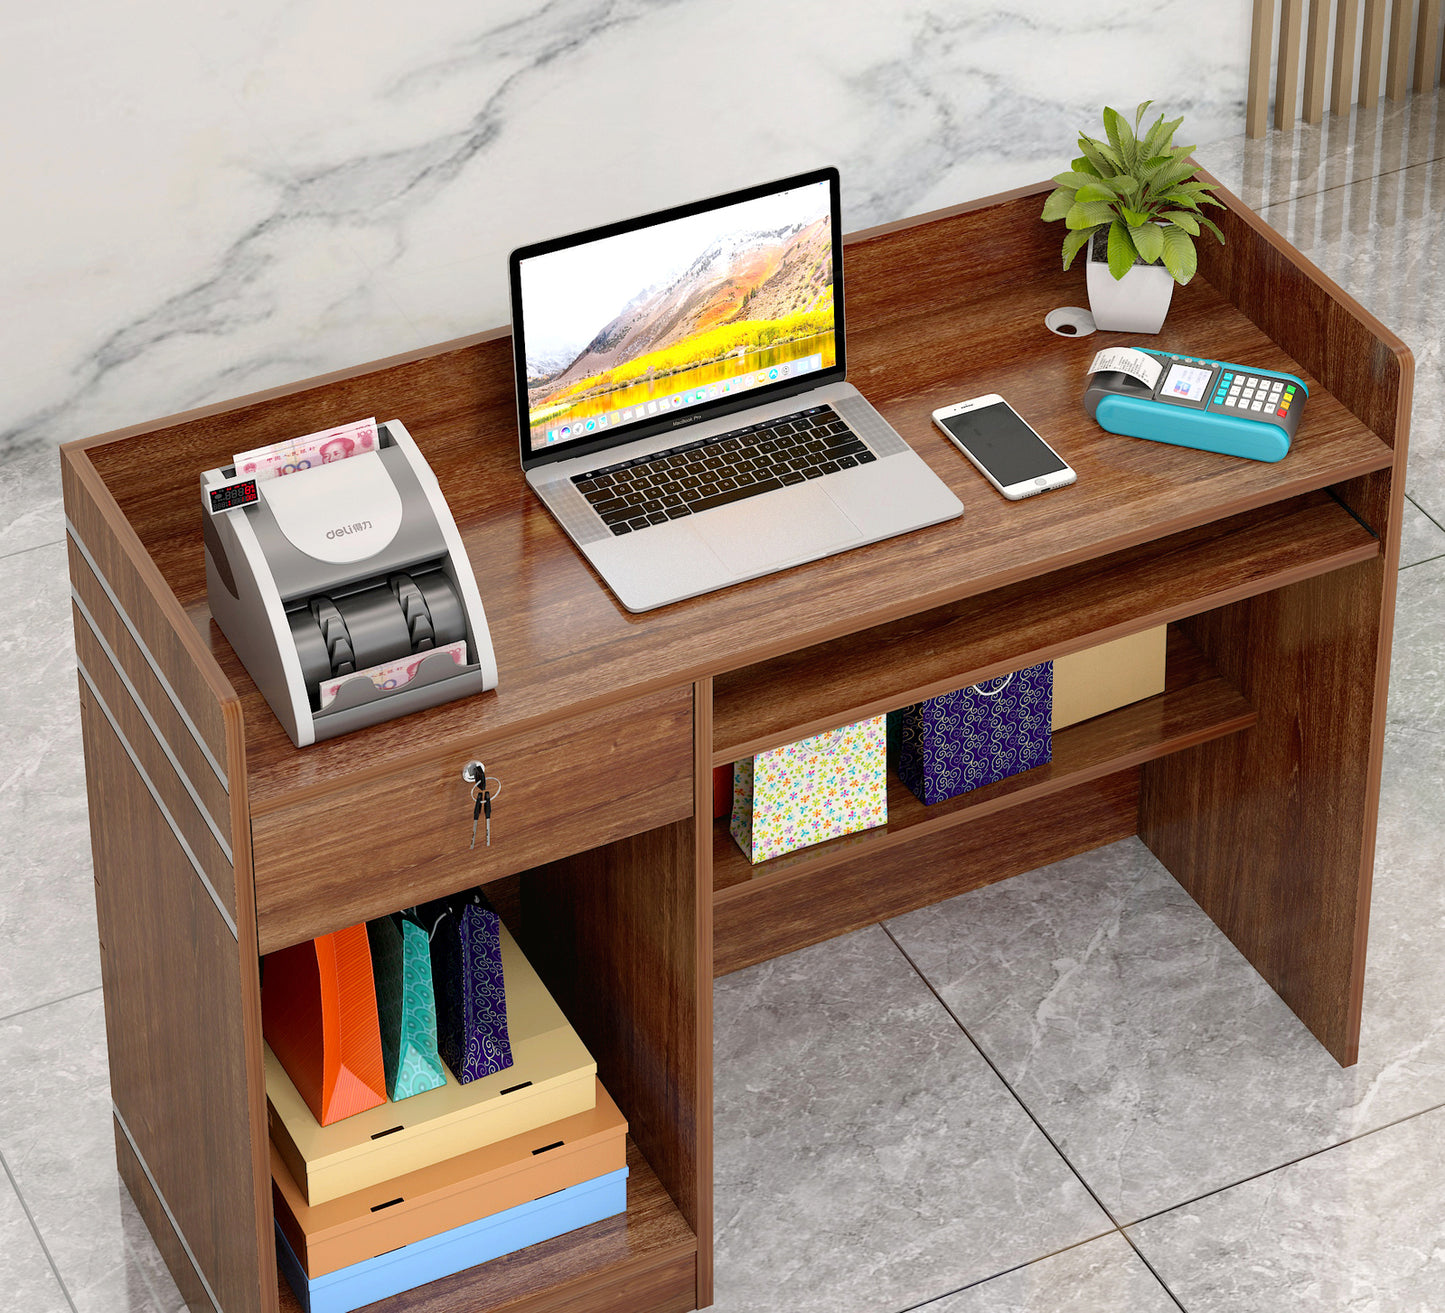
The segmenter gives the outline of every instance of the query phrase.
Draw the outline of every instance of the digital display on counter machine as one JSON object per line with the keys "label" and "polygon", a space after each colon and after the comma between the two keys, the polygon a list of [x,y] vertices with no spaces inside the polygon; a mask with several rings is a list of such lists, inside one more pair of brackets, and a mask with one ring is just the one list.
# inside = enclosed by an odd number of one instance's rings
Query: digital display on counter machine
{"label": "digital display on counter machine", "polygon": [[209,490],[210,510],[215,513],[254,504],[258,501],[257,482],[253,479],[229,484]]}
{"label": "digital display on counter machine", "polygon": [[1214,374],[1212,370],[1175,363],[1171,367],[1160,391],[1160,395],[1187,401],[1201,401],[1206,395],[1210,380]]}

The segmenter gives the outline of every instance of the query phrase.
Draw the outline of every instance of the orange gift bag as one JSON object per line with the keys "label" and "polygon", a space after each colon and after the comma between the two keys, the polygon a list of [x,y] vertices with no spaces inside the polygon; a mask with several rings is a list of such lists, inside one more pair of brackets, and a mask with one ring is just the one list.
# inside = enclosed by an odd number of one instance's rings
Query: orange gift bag
{"label": "orange gift bag", "polygon": [[364,923],[270,954],[265,959],[261,994],[264,1038],[318,1121],[324,1126],[386,1102],[386,1087],[377,1008],[367,927]]}

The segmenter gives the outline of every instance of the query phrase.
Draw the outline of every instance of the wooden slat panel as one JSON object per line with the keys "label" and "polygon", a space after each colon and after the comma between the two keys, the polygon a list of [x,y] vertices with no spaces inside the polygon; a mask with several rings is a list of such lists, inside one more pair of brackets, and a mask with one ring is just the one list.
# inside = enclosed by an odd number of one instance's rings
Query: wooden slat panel
{"label": "wooden slat panel", "polygon": [[1390,100],[1403,100],[1409,91],[1410,59],[1415,0],[1392,0],[1389,29],[1389,45],[1387,61],[1386,94]]}
{"label": "wooden slat panel", "polygon": [[[1273,587],[1378,555],[1379,543],[1330,497],[1316,493],[1081,566],[761,663],[718,678],[714,681],[715,764],[723,764],[831,728],[1154,626]],[[1056,605],[1064,597],[1075,599],[1072,608]]]}
{"label": "wooden slat panel", "polygon": [[[274,1308],[274,1288],[260,1276],[265,1249],[258,1239],[247,1039],[241,1005],[243,960],[254,970],[254,951],[234,939],[84,683],[80,686],[107,1030],[112,1098],[224,1313],[265,1313]],[[183,1291],[196,1283],[183,1268],[176,1275]],[[176,1249],[160,1232],[162,1253]]]}
{"label": "wooden slat panel", "polygon": [[1328,73],[1327,54],[1331,0],[1310,0],[1306,45],[1303,103],[1303,116],[1306,123],[1317,124],[1322,121]]}
{"label": "wooden slat panel", "polygon": [[1189,629],[1226,678],[1234,680],[1259,713],[1257,728],[1145,766],[1140,805],[1140,836],[1342,1065],[1356,1061],[1373,848],[1370,765],[1384,564],[1376,560],[1198,617]]}
{"label": "wooden slat panel", "polygon": [[1387,0],[1365,0],[1365,16],[1360,48],[1359,105],[1364,108],[1373,108],[1378,103],[1382,69],[1382,61],[1385,37],[1386,11]]}
{"label": "wooden slat panel", "polygon": [[1412,80],[1413,88],[1418,92],[1433,90],[1439,84],[1441,53],[1441,21],[1442,5],[1441,0],[1419,0],[1419,10],[1416,37],[1416,48]]}
{"label": "wooden slat panel", "polygon": [[1351,111],[1356,75],[1356,54],[1358,39],[1359,0],[1339,0],[1336,7],[1335,36],[1331,89],[1331,110],[1336,115],[1345,116]]}
{"label": "wooden slat panel", "polygon": [[1047,824],[1015,810],[995,814],[970,825],[939,830],[912,844],[825,869],[803,868],[796,878],[772,881],[754,890],[726,891],[714,900],[714,969],[717,976],[1012,876],[1134,834],[1139,784],[1137,768],[1051,797]]}
{"label": "wooden slat panel", "polygon": [[692,816],[692,686],[686,685],[493,742],[474,752],[500,784],[493,812],[491,847],[485,844],[485,824],[479,826],[476,848],[469,848],[473,801],[460,772],[472,753],[428,758],[378,779],[371,778],[252,817],[259,942],[263,953],[474,884],[504,876],[585,848]]}
{"label": "wooden slat panel", "polygon": [[1299,82],[1300,49],[1304,0],[1282,0],[1274,122],[1277,129],[1292,128],[1295,122]]}
{"label": "wooden slat panel", "polygon": [[696,1235],[711,1219],[711,1182],[698,1169],[710,1156],[711,1103],[702,1101],[711,1084],[702,1075],[711,1066],[711,1049],[702,1050],[700,1017],[711,1008],[711,943],[702,941],[698,901],[711,901],[711,889],[700,888],[695,875],[696,829],[691,815],[687,820],[588,851],[528,873],[522,880],[522,943],[530,959],[597,1062],[599,1077],[627,1116],[631,1134]]}
{"label": "wooden slat panel", "polygon": [[1261,138],[1265,133],[1268,117],[1270,66],[1274,35],[1274,0],[1254,0],[1246,108],[1246,133],[1251,138]]}
{"label": "wooden slat panel", "polygon": [[[221,703],[234,696],[190,625],[131,526],[119,514],[107,489],[102,485],[84,452],[62,448],[62,478],[66,516],[96,569],[218,761],[224,757],[226,745]],[[199,541],[199,512],[193,509],[196,522],[191,530]]]}
{"label": "wooden slat panel", "polygon": [[[67,539],[71,582],[95,627],[134,689],[205,806],[223,828],[228,828],[229,800],[227,788],[171,701],[73,540]],[[225,772],[224,761],[215,763]]]}
{"label": "wooden slat panel", "polygon": [[[174,821],[204,871],[206,877],[234,924],[237,914],[235,873],[230,861],[150,729],[82,614],[73,606],[77,656],[82,671],[87,674]],[[229,799],[226,808],[215,820],[223,835],[230,833]]]}
{"label": "wooden slat panel", "polygon": [[[682,1313],[693,1308],[695,1284],[692,1236],[667,1194],[629,1137],[628,1211],[624,1216],[601,1221],[368,1306],[369,1313],[639,1313]],[[279,1313],[301,1313],[301,1306],[283,1278],[274,1274],[279,1283]]]}

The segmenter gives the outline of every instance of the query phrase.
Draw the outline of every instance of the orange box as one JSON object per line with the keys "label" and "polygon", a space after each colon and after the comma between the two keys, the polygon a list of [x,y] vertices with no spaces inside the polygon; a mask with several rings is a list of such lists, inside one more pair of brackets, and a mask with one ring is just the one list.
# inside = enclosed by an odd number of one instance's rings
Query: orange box
{"label": "orange box", "polygon": [[627,1122],[598,1080],[595,1108],[319,1205],[308,1205],[274,1143],[270,1145],[275,1219],[308,1276],[314,1278],[625,1167]]}

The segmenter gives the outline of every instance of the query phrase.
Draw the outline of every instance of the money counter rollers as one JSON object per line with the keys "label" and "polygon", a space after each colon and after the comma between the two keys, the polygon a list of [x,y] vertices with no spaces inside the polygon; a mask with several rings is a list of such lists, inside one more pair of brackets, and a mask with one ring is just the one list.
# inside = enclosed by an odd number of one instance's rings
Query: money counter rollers
{"label": "money counter rollers", "polygon": [[436,478],[403,425],[394,419],[366,433],[369,451],[273,477],[247,477],[231,465],[200,474],[208,594],[211,613],[298,748],[496,686],[497,667],[485,615],[467,554]]}

